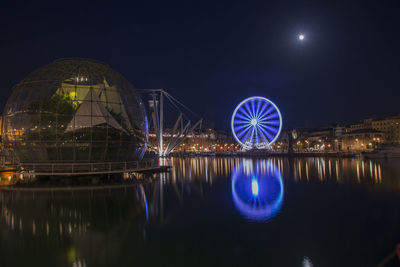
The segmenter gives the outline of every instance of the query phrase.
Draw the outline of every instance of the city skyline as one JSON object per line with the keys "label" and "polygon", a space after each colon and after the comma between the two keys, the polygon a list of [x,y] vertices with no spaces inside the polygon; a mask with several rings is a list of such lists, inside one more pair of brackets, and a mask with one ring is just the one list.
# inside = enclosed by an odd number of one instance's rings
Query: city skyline
{"label": "city skyline", "polygon": [[[56,6],[35,4],[28,4],[22,11],[16,7],[8,6],[2,20],[3,27],[2,58],[0,79],[4,82],[0,104],[2,108],[13,87],[27,75],[39,67],[60,58],[78,57],[95,59],[108,64],[126,77],[137,88],[163,88],[182,101],[207,120],[214,121],[218,128],[229,129],[229,120],[234,108],[242,99],[254,95],[266,96],[280,106],[284,120],[283,128],[311,127],[334,122],[345,124],[373,116],[387,116],[400,113],[395,100],[399,95],[398,67],[400,37],[397,33],[399,3],[393,1],[377,6],[372,3],[363,4],[340,2],[324,6],[315,0],[305,5],[299,2],[288,5],[277,3],[232,3],[227,0],[216,3],[135,4],[104,7],[85,4],[61,9]],[[67,19],[73,14],[74,20]]]}

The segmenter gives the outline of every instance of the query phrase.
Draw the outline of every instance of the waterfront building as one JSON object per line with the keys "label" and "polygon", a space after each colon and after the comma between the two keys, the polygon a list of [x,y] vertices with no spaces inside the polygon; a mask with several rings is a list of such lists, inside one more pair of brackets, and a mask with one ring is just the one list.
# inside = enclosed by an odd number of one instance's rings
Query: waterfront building
{"label": "waterfront building", "polygon": [[[208,128],[204,130],[197,130],[187,135],[183,142],[178,145],[171,153],[205,153],[214,152],[218,153],[229,152],[235,152],[241,149],[240,145],[236,143],[231,135],[226,132],[222,130],[216,130],[212,128]],[[149,132],[149,141],[151,145],[146,152],[150,153],[154,153],[158,150],[157,143],[157,138],[155,132]],[[166,145],[165,145],[172,136],[173,139],[177,135],[170,135],[171,129],[166,128],[163,136],[164,150]]]}
{"label": "waterfront building", "polygon": [[400,144],[400,116],[391,116],[393,117],[388,117],[383,119],[375,120],[371,122],[371,125],[373,129],[383,132],[384,134],[385,139],[387,143]]}
{"label": "waterfront building", "polygon": [[384,138],[386,143],[396,144],[400,144],[400,115],[393,116],[382,118],[371,118],[365,119],[361,122],[354,124],[350,125],[347,131],[353,131],[363,129],[373,129],[381,132],[384,134]]}
{"label": "waterfront building", "polygon": [[287,130],[282,130],[280,135],[276,142],[273,145],[272,143],[271,149],[276,152],[287,152],[289,149],[289,140],[291,133],[291,131]]}
{"label": "waterfront building", "polygon": [[378,145],[384,142],[384,133],[381,132],[374,129],[358,129],[356,130],[350,131],[344,134],[342,140],[342,147],[344,151],[366,151],[375,149]]}
{"label": "waterfront building", "polygon": [[57,168],[57,163],[123,162],[142,159],[147,138],[148,128],[147,119],[143,103],[135,89],[125,78],[105,64],[85,59],[62,59],[54,62],[36,70],[15,86],[4,108],[2,132],[3,142],[6,148],[14,151],[22,165],[26,163],[51,163],[51,168]]}
{"label": "waterfront building", "polygon": [[350,131],[352,131],[364,129],[372,129],[372,121],[375,119],[373,118],[368,118],[354,124],[352,124],[347,128],[347,132]]}
{"label": "waterfront building", "polygon": [[322,151],[326,152],[341,151],[341,140],[346,128],[340,125],[334,124],[332,125],[327,125],[319,127],[308,129],[296,129],[297,137],[292,142],[292,150],[295,152],[305,152]]}

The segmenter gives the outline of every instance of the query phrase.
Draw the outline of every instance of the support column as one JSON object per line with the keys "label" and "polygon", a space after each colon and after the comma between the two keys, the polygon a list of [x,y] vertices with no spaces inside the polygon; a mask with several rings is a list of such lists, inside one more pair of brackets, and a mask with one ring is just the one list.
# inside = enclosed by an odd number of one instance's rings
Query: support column
{"label": "support column", "polygon": [[160,130],[159,137],[159,154],[160,156],[164,156],[163,141],[163,91],[161,88],[160,95],[160,110],[159,115],[160,113],[159,128],[159,132]]}

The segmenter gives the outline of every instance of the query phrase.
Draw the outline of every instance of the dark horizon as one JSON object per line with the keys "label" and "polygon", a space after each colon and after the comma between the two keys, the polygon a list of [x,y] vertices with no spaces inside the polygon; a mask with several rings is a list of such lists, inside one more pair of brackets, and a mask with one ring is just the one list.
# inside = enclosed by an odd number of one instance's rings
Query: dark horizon
{"label": "dark horizon", "polygon": [[[245,98],[255,95],[265,96],[277,104],[283,114],[283,128],[311,127],[335,123],[346,124],[367,118],[400,114],[396,99],[400,97],[399,64],[400,60],[400,37],[398,30],[400,23],[400,2],[394,1],[377,4],[365,2],[363,4],[343,2],[324,5],[318,1],[304,2],[300,1],[287,5],[280,3],[232,3],[228,0],[215,3],[147,3],[102,7],[85,4],[62,8],[33,4],[22,7],[4,7],[2,19],[1,70],[0,78],[3,82],[0,104],[3,108],[13,87],[34,70],[59,58],[77,57],[88,58],[104,62],[122,74],[137,88],[163,88],[207,120],[215,122],[217,128],[229,129],[232,112],[238,103]],[[300,33],[305,34],[305,40],[299,42],[297,38]]]}

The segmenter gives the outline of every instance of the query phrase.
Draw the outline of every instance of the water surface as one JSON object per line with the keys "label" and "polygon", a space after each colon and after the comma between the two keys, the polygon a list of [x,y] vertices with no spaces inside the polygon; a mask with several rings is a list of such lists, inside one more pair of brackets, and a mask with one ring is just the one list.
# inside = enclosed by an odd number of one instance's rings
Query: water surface
{"label": "water surface", "polygon": [[[395,249],[396,244],[400,242],[400,160],[365,161],[354,159],[317,158],[281,159],[205,158],[172,158],[169,163],[173,166],[171,173],[137,177],[137,182],[123,187],[57,191],[0,192],[0,266],[306,266],[311,263],[315,266],[375,266]],[[394,259],[390,264],[397,266]]]}

